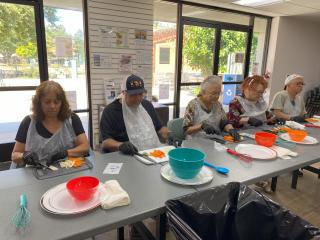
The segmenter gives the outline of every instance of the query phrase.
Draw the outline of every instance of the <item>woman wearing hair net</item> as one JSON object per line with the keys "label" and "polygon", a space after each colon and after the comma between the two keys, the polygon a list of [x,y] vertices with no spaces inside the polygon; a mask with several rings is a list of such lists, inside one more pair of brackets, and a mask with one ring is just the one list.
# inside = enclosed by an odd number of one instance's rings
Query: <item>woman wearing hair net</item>
{"label": "woman wearing hair net", "polygon": [[274,115],[279,118],[286,120],[290,120],[298,122],[304,122],[306,113],[305,106],[304,102],[301,96],[299,94],[303,91],[304,81],[303,76],[297,74],[293,74],[288,76],[285,80],[285,89],[275,94],[270,108]]}
{"label": "woman wearing hair net", "polygon": [[194,99],[189,102],[184,116],[183,127],[185,133],[191,137],[200,136],[198,137],[204,136],[207,134],[221,134],[222,131],[228,132],[234,139],[235,141],[239,141],[240,137],[237,131],[228,121],[225,113],[220,102],[218,101],[221,94],[221,90],[222,84],[220,77],[214,75],[206,78],[201,84],[201,88],[200,93],[197,98]]}

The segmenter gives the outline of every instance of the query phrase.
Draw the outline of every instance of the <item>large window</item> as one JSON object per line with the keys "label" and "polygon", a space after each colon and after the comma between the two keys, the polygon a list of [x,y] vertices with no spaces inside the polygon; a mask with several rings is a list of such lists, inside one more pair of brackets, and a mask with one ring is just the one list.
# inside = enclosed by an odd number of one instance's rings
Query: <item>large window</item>
{"label": "large window", "polygon": [[67,4],[62,1],[44,0],[42,10],[38,1],[24,1],[16,0],[9,3],[0,2],[0,108],[2,113],[0,119],[0,143],[13,142],[20,123],[23,117],[31,113],[31,101],[35,88],[39,85],[40,81],[53,80],[58,82],[62,85],[66,92],[72,109],[77,112],[81,112],[80,116],[87,134],[89,129],[88,91],[86,73],[83,20],[83,9],[81,0],[76,0]]}

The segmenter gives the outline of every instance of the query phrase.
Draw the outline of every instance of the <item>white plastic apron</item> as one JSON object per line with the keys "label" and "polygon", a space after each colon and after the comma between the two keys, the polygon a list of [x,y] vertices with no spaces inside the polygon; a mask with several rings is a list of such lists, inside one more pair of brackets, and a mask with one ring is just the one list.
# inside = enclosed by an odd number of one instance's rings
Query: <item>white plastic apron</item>
{"label": "white plastic apron", "polygon": [[[220,124],[222,117],[221,113],[215,108],[214,109],[213,107],[209,113],[204,110],[201,105],[198,99],[196,100],[195,109],[195,113],[193,121],[194,126],[195,125],[201,123],[204,121],[215,128],[215,129],[220,131]],[[194,134],[191,135],[193,136],[188,136],[189,140],[191,138],[199,137],[203,137],[207,134],[202,130]]]}
{"label": "white plastic apron", "polygon": [[[54,134],[49,138],[45,138],[38,134],[36,127],[36,121],[31,116],[31,121],[28,129],[25,147],[25,151],[28,151],[37,153],[39,158],[40,162],[45,163],[53,155],[61,151],[69,149],[74,148],[76,136],[71,122],[71,118],[64,121],[60,129]],[[10,168],[16,168],[16,165],[13,161]]]}
{"label": "white plastic apron", "polygon": [[253,102],[246,99],[241,96],[236,96],[235,98],[237,99],[243,108],[245,112],[239,116],[244,117],[253,117],[262,121],[265,122],[267,121],[266,114],[268,107],[266,103],[263,98],[259,99],[257,102]]}
{"label": "white plastic apron", "polygon": [[284,102],[283,112],[291,117],[297,116],[301,115],[301,105],[302,103],[301,98],[300,96],[296,96],[294,100],[295,104],[292,104],[289,97],[287,98],[286,99],[285,104]]}
{"label": "white plastic apron", "polygon": [[152,120],[150,116],[141,104],[137,107],[129,107],[126,103],[124,97],[122,99],[122,111],[125,125],[128,137],[131,143],[137,147],[139,151],[158,147],[161,145]]}

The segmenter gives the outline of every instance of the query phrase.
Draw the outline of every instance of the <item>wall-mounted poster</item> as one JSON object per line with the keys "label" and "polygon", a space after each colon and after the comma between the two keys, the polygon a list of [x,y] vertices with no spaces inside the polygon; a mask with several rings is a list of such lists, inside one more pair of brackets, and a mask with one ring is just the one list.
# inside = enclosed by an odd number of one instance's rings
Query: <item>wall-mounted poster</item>
{"label": "wall-mounted poster", "polygon": [[135,33],[135,45],[137,49],[141,49],[145,48],[146,44],[147,36],[147,31],[145,30],[137,30],[136,28]]}
{"label": "wall-mounted poster", "polygon": [[111,68],[112,66],[112,58],[110,54],[93,54],[93,65],[96,67]]}
{"label": "wall-mounted poster", "polygon": [[112,47],[113,30],[111,27],[100,27],[99,30],[100,38],[99,42],[100,40],[100,45],[101,47],[105,47],[109,48]]}
{"label": "wall-mounted poster", "polygon": [[121,28],[117,29],[115,33],[116,37],[116,47],[120,48],[124,48],[128,47],[128,29],[124,28]]}
{"label": "wall-mounted poster", "polygon": [[123,72],[127,73],[132,72],[132,56],[130,55],[121,55],[119,65],[119,72]]}
{"label": "wall-mounted poster", "polygon": [[119,82],[121,80],[117,79],[105,79],[104,82],[104,87],[105,99],[106,105],[107,105],[116,99],[120,92],[119,88],[116,87],[115,82]]}

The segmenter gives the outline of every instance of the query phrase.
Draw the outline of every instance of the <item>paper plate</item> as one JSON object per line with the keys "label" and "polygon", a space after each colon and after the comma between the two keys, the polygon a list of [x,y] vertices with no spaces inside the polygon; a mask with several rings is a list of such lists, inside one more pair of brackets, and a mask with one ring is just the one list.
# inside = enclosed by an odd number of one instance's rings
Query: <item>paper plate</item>
{"label": "paper plate", "polygon": [[291,140],[291,139],[288,133],[284,133],[280,135],[280,139],[281,137],[282,139],[287,141],[292,142],[299,144],[311,145],[319,143],[317,139],[313,137],[309,136],[306,136],[304,140],[300,142],[295,141]]}
{"label": "paper plate", "polygon": [[266,160],[275,159],[277,156],[277,152],[271,149],[260,145],[250,144],[238,144],[235,148],[236,152],[249,155],[254,159],[259,159]]}
{"label": "paper plate", "polygon": [[82,213],[93,209],[100,205],[100,201],[99,197],[100,193],[99,188],[94,195],[90,200],[86,201],[78,201],[73,198],[69,193],[66,187],[66,182],[56,186],[50,189],[44,194],[40,200],[40,206],[46,211],[54,214],[65,215],[69,215]]}
{"label": "paper plate", "polygon": [[208,167],[204,166],[202,168],[198,175],[195,178],[191,179],[182,179],[176,176],[171,168],[169,164],[165,164],[167,165],[162,166],[160,173],[161,173],[162,177],[171,182],[183,185],[200,185],[209,182],[213,179],[213,173]]}

